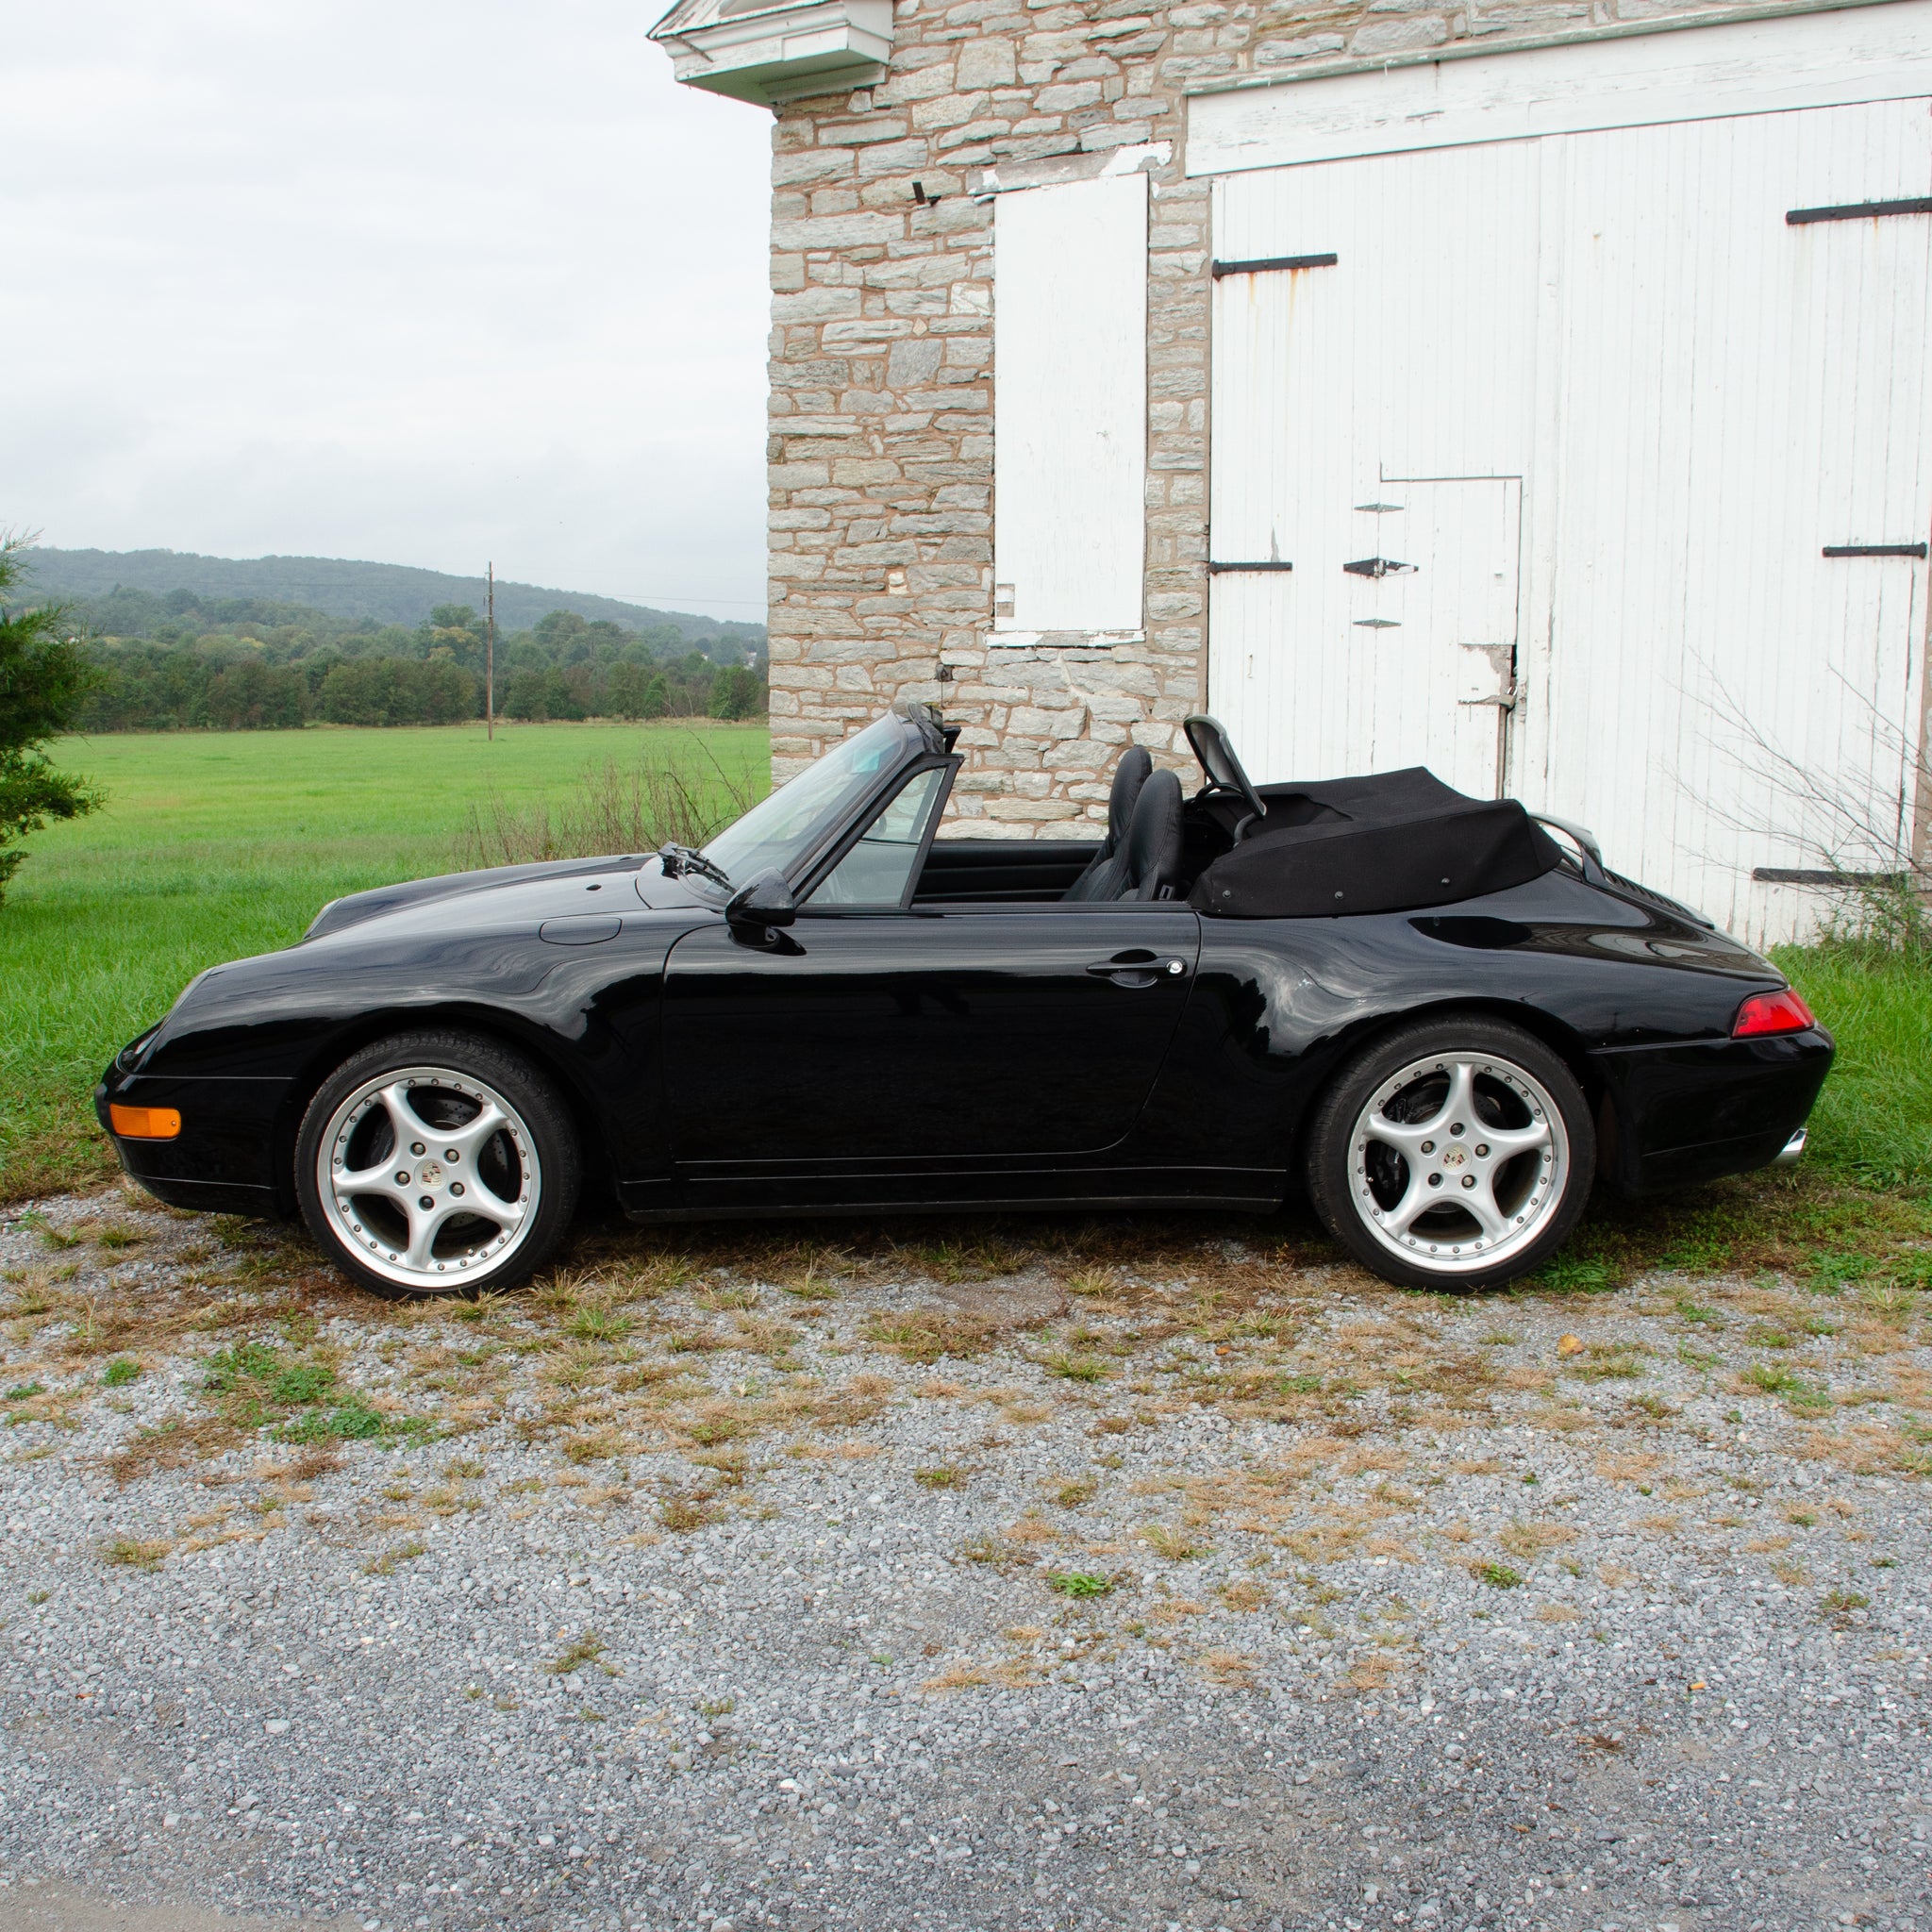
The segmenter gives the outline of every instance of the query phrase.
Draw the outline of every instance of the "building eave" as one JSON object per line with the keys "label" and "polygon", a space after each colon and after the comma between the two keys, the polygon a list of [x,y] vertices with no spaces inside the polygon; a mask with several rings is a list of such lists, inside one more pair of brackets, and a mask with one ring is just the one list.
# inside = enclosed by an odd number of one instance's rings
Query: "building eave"
{"label": "building eave", "polygon": [[650,32],[668,50],[679,83],[767,107],[784,99],[872,84],[881,77],[892,49],[892,0],[785,0],[722,18],[718,0],[680,0]]}

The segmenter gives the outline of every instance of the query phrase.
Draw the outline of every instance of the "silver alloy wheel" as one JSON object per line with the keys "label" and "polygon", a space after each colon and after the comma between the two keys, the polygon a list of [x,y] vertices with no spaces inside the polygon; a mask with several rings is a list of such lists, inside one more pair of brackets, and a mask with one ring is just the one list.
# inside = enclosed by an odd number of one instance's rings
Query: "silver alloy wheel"
{"label": "silver alloy wheel", "polygon": [[447,1290],[458,1279],[493,1276],[534,1226],[543,1179],[529,1130],[513,1106],[487,1083],[445,1067],[421,1066],[387,1071],[358,1087],[336,1108],[319,1141],[316,1157],[317,1193],[331,1224],[363,1267],[400,1287]]}
{"label": "silver alloy wheel", "polygon": [[1569,1137],[1560,1109],[1541,1083],[1524,1068],[1500,1056],[1442,1054],[1413,1060],[1381,1082],[1357,1117],[1349,1141],[1349,1196],[1360,1223],[1379,1245],[1412,1266],[1448,1276],[1487,1271],[1531,1244],[1565,1197],[1570,1163]]}

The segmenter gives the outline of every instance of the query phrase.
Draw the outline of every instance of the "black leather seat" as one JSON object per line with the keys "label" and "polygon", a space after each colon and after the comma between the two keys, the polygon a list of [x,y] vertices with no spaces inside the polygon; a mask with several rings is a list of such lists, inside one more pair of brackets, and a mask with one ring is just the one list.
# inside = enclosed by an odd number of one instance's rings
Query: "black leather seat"
{"label": "black leather seat", "polygon": [[1121,755],[1110,788],[1107,834],[1085,869],[1061,896],[1067,901],[1106,901],[1118,897],[1125,876],[1123,852],[1138,798],[1153,768],[1150,754],[1141,746],[1131,746]]}
{"label": "black leather seat", "polygon": [[1140,791],[1123,851],[1124,875],[1121,888],[1110,895],[1117,900],[1161,900],[1175,897],[1182,876],[1184,846],[1183,796],[1179,779],[1173,771],[1163,768],[1151,773]]}

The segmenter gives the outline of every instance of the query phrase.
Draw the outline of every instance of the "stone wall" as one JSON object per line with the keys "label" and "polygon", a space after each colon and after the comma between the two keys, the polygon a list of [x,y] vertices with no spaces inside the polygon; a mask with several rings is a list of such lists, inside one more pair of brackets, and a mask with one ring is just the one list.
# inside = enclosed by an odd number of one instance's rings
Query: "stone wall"
{"label": "stone wall", "polygon": [[[898,0],[891,72],[871,90],[783,104],[774,121],[770,446],[771,675],[774,775],[780,780],[901,695],[934,703],[964,728],[948,830],[1021,836],[1104,817],[1107,778],[1119,746],[1135,741],[1179,764],[1178,721],[1206,698],[1209,186],[1181,174],[1186,92],[1209,81],[1413,53],[1458,41],[1514,38],[1717,8],[1634,0],[1531,0],[1488,8],[1419,0],[1365,0],[1337,8],[1200,0],[1152,9],[1123,0]],[[1079,169],[1079,158],[1164,141],[1172,157],[1151,168],[1145,642],[1103,648],[989,648],[992,618],[991,199],[976,194],[984,170]]]}

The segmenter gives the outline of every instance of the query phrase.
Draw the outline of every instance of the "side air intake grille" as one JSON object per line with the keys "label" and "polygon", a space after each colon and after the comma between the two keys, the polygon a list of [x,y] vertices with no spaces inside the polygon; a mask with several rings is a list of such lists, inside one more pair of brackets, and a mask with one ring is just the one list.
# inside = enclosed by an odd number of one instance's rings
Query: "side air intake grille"
{"label": "side air intake grille", "polygon": [[1606,869],[1605,876],[1619,891],[1700,926],[1714,929],[1713,922],[1675,900],[1656,891],[1631,879]]}

